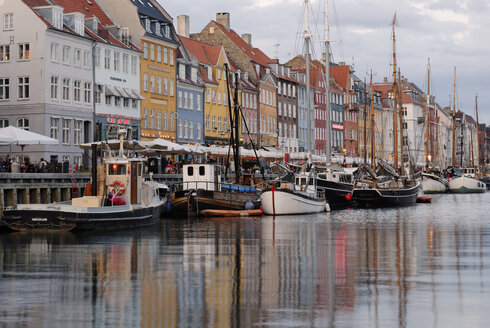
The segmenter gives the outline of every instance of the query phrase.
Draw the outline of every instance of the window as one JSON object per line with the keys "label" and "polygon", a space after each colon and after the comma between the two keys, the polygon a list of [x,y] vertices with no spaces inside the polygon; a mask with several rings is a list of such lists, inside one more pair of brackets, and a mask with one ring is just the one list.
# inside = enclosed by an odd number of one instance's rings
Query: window
{"label": "window", "polygon": [[[51,43],[51,47],[50,56],[51,61],[58,61],[58,51],[59,45],[56,43]],[[1,56],[1,47],[0,49],[0,58]]]}
{"label": "window", "polygon": [[172,78],[170,78],[170,82],[169,86],[170,92],[170,96],[173,97],[174,95],[174,79]]}
{"label": "window", "polygon": [[112,103],[112,96],[106,94],[105,98],[106,102],[105,100],[106,105],[111,105]]}
{"label": "window", "polygon": [[90,62],[91,64],[90,56],[90,52],[88,51],[84,51],[84,60],[83,64],[84,68],[90,68]]}
{"label": "window", "polygon": [[100,67],[100,61],[101,51],[100,47],[96,47],[95,50],[94,58],[95,60],[94,64],[96,68]]}
{"label": "window", "polygon": [[157,46],[157,62],[161,62],[162,58],[161,53],[161,46]]}
{"label": "window", "polygon": [[144,59],[148,59],[148,44],[145,42],[143,42],[143,57]]}
{"label": "window", "polygon": [[146,73],[144,73],[144,81],[143,90],[146,92],[148,92],[148,74]]}
{"label": "window", "polygon": [[210,128],[210,115],[208,115],[210,114],[206,115],[206,123],[205,121],[206,130],[208,130],[209,132]]}
{"label": "window", "polygon": [[129,108],[129,103],[130,99],[128,98],[123,98],[123,107],[125,108]]}
{"label": "window", "polygon": [[81,81],[79,80],[75,80],[74,83],[74,87],[73,94],[74,92],[73,100],[76,102],[81,102]]}
{"label": "window", "polygon": [[181,138],[183,137],[183,121],[180,119],[179,118],[178,125],[178,137]]}
{"label": "window", "polygon": [[150,129],[154,129],[155,125],[155,116],[154,109],[150,109]]}
{"label": "window", "polygon": [[170,50],[170,65],[174,66],[172,65],[174,65],[174,51],[172,50]]}
{"label": "window", "polygon": [[168,129],[168,112],[166,111],[164,111],[164,130],[167,131]]}
{"label": "window", "polygon": [[67,78],[63,78],[62,83],[62,99],[66,101],[69,101],[70,99],[70,79]]}
{"label": "window", "polygon": [[121,97],[115,96],[115,101],[114,105],[117,107],[120,107],[121,105]]}
{"label": "window", "polygon": [[188,92],[184,92],[184,101],[183,108],[187,109],[188,107]]}
{"label": "window", "polygon": [[[173,112],[170,112],[170,131],[175,131],[175,120],[176,116],[175,114],[177,113]],[[174,117],[175,115],[175,119]]]}
{"label": "window", "polygon": [[164,50],[164,63],[167,64],[168,62],[168,49],[166,48],[162,49]]}
{"label": "window", "polygon": [[197,110],[200,111],[201,111],[201,95],[199,95],[201,94],[197,95]]}
{"label": "window", "polygon": [[221,93],[219,90],[217,93],[217,101],[218,105],[221,105]]}
{"label": "window", "polygon": [[127,54],[123,54],[123,73],[128,74],[129,70],[128,72],[129,64],[129,55]]}
{"label": "window", "polygon": [[189,139],[194,139],[194,125],[192,124],[194,124],[191,120],[189,123]]}
{"label": "window", "polygon": [[3,27],[4,30],[13,30],[13,13],[7,13],[3,15],[4,22]]}
{"label": "window", "polygon": [[161,76],[158,76],[157,79],[157,93],[160,94],[162,93],[162,81]]}
{"label": "window", "polygon": [[82,62],[81,53],[81,49],[74,49],[74,65],[77,66],[81,66],[81,60]]}
{"label": "window", "polygon": [[186,138],[187,139],[189,135],[188,131],[189,129],[188,121],[186,120],[185,119],[184,126],[184,138]]}
{"label": "window", "polygon": [[79,145],[81,142],[82,125],[82,121],[76,120],[74,122],[74,143],[75,145]]}
{"label": "window", "polygon": [[9,84],[10,79],[8,78],[0,78],[0,100],[6,100],[10,99],[10,82]]}
{"label": "window", "polygon": [[110,49],[106,49],[105,51],[104,64],[104,68],[109,70],[110,68],[111,55],[111,51]]}
{"label": "window", "polygon": [[154,44],[150,44],[150,60],[154,61],[155,59],[155,57]]}
{"label": "window", "polygon": [[10,46],[8,45],[1,45],[0,48],[0,62],[8,62],[10,59]]}
{"label": "window", "polygon": [[153,93],[155,92],[155,76],[152,74],[150,77],[150,92]]}
{"label": "window", "polygon": [[9,120],[5,119],[0,119],[0,128],[4,128],[9,126]]}
{"label": "window", "polygon": [[29,96],[30,91],[29,86],[29,77],[19,77],[18,80],[18,98],[21,99],[28,99],[30,95]]}
{"label": "window", "polygon": [[17,120],[17,127],[24,130],[29,130],[29,119],[23,118]]}
{"label": "window", "polygon": [[62,59],[63,63],[68,64],[69,64],[70,53],[71,49],[69,46],[63,46],[62,55]]}
{"label": "window", "polygon": [[194,110],[194,94],[190,93],[189,96],[189,109]]}
{"label": "window", "polygon": [[68,120],[65,120],[65,118],[62,122],[63,126],[62,127],[62,143],[66,145],[70,143],[70,122],[72,121]]}
{"label": "window", "polygon": [[159,130],[161,130],[161,110],[157,110],[156,128]]}
{"label": "window", "polygon": [[212,103],[215,104],[216,102],[216,91],[214,90],[212,90]]}
{"label": "window", "polygon": [[213,115],[212,118],[212,126],[213,130],[216,130],[217,129],[216,120],[216,116]]}
{"label": "window", "polygon": [[199,140],[201,139],[201,123],[199,122],[198,121],[197,126],[196,138]]}
{"label": "window", "polygon": [[159,22],[155,22],[154,25],[155,33],[160,36],[161,36],[161,27]]}
{"label": "window", "polygon": [[85,82],[84,85],[84,102],[88,104],[90,104],[92,102],[91,95],[91,90],[92,86],[91,82]]}
{"label": "window", "polygon": [[114,69],[116,71],[120,71],[120,52],[114,51],[114,59],[113,57]]}
{"label": "window", "polygon": [[99,84],[97,84],[95,88],[95,102],[98,104],[102,103],[101,102],[101,98],[102,90],[103,86]]}
{"label": "window", "polygon": [[143,128],[147,129],[148,127],[148,109],[146,108],[144,108],[143,126]]}
{"label": "window", "polygon": [[138,58],[135,56],[131,56],[131,74],[133,75],[137,75],[138,69],[137,71],[138,63]]}
{"label": "window", "polygon": [[164,77],[164,95],[168,95],[168,78],[166,77]]}

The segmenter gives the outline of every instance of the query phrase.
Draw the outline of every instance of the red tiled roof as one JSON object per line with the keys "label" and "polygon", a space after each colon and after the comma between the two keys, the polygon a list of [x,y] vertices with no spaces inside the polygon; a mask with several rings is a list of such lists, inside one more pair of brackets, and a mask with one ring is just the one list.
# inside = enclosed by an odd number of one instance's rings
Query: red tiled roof
{"label": "red tiled roof", "polygon": [[[214,48],[214,47],[210,45],[202,42],[181,36],[181,41],[183,45],[187,50],[189,52],[195,56],[198,61],[202,64],[211,65],[215,65],[216,63],[215,61],[214,64],[208,56],[208,52],[205,49],[209,47]],[[210,51],[209,54],[212,55],[214,51]],[[220,49],[222,47],[215,47]]]}
{"label": "red tiled roof", "polygon": [[[64,8],[64,13],[68,13],[79,12],[83,14],[87,17],[93,17],[93,16],[97,17],[102,25],[114,25],[114,23],[108,16],[102,8],[98,5],[97,1],[92,1],[88,2],[83,0],[51,0],[56,4]],[[30,0],[28,1],[34,1]]]}
{"label": "red tiled roof", "polygon": [[349,90],[349,83],[350,67],[347,65],[340,65],[338,66],[330,66],[330,75],[340,86],[346,90]]}
{"label": "red tiled roof", "polygon": [[238,47],[253,61],[265,67],[269,67],[268,62],[269,64],[272,60],[259,49],[257,48],[253,48],[244,40],[232,29],[228,31],[224,26],[220,24],[215,21],[213,21],[235,44]]}

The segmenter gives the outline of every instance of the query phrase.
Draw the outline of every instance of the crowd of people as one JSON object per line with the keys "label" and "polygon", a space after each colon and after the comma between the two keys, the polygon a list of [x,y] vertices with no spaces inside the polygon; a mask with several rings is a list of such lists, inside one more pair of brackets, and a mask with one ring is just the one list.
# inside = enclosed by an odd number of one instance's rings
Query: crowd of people
{"label": "crowd of people", "polygon": [[57,163],[49,163],[42,157],[38,163],[31,163],[27,156],[22,163],[17,163],[16,158],[12,158],[8,155],[2,158],[0,165],[0,172],[27,173],[45,173],[54,172],[54,168]]}

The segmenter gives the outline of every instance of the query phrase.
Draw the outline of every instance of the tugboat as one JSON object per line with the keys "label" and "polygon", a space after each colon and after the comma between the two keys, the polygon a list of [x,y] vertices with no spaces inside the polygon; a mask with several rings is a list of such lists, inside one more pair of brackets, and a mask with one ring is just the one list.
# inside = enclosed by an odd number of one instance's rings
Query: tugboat
{"label": "tugboat", "polygon": [[168,186],[152,181],[145,181],[143,175],[145,159],[137,157],[128,158],[123,155],[123,134],[121,134],[119,156],[114,158],[108,148],[108,155],[101,164],[96,164],[95,155],[98,146],[93,143],[92,150],[93,155],[92,170],[93,196],[86,195],[67,201],[45,204],[19,204],[14,207],[5,210],[2,220],[8,227],[16,231],[69,231],[74,229],[79,230],[101,230],[136,227],[150,225],[158,222],[167,200]]}

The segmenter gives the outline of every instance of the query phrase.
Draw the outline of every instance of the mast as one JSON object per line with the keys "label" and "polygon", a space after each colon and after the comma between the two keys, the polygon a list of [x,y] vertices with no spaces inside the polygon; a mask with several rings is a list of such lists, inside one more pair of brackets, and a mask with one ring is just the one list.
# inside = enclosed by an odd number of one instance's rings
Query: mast
{"label": "mast", "polygon": [[430,115],[430,57],[428,60],[428,77],[427,92],[426,113],[426,121],[425,142],[425,156],[426,170],[428,170],[429,166],[429,135]]}
{"label": "mast", "polygon": [[396,58],[395,35],[396,13],[395,13],[392,24],[393,42],[393,145],[394,163],[394,167],[397,172],[398,170],[398,147],[397,140],[398,142],[397,131],[397,119],[398,89],[396,73]]}
{"label": "mast", "polygon": [[309,29],[308,0],[304,0],[305,8],[305,27],[304,36],[305,40],[306,74],[306,99],[307,105],[306,103],[307,115],[307,136],[306,151],[307,153],[311,151],[311,119],[310,96],[311,98],[310,91],[311,93],[310,86],[311,85],[310,78],[310,41],[311,35]]}
{"label": "mast", "polygon": [[478,107],[478,101],[477,103],[478,98],[478,94],[475,94],[475,110],[476,114],[477,132],[477,154],[478,158],[477,163],[477,171],[479,175],[480,171],[479,173],[481,163],[480,154],[480,145],[479,130],[479,126]]}
{"label": "mast", "polygon": [[472,129],[470,124],[469,127],[470,134],[470,138],[471,160],[471,167],[474,167],[474,147],[473,138],[473,134]]}
{"label": "mast", "polygon": [[372,71],[371,69],[370,84],[370,89],[371,113],[371,157],[372,165],[374,172],[376,172],[375,153],[375,136],[374,129],[375,125],[374,104],[373,85],[372,78]]}
{"label": "mast", "polygon": [[454,75],[453,94],[453,101],[452,126],[452,167],[456,166],[455,165],[455,146],[456,148],[455,131],[456,127],[455,125],[456,117],[455,102],[456,82],[456,67],[454,67]]}
{"label": "mast", "polygon": [[[400,134],[399,132],[400,138],[400,163],[401,161],[400,170],[400,174],[404,176],[404,155],[403,134],[403,116],[402,95],[401,90],[402,89],[398,88],[398,92],[399,102],[398,100],[399,111],[398,116],[399,114],[399,122]],[[398,73],[399,81],[401,81],[400,74],[400,70],[399,68]]]}
{"label": "mast", "polygon": [[364,142],[363,144],[364,148],[364,152],[363,156],[364,158],[364,163],[367,163],[367,117],[368,113],[367,106],[367,93],[366,89],[367,83],[366,84],[366,79],[365,77],[364,84],[364,121],[363,130]]}
{"label": "mast", "polygon": [[[240,107],[238,94],[239,86],[239,77],[238,73],[235,73],[235,82],[234,105],[234,127],[235,131],[234,136],[234,144],[233,142],[234,152],[235,176],[236,178],[235,183],[239,184],[240,174],[240,162],[241,158],[240,155],[239,143],[240,137],[239,138],[240,115]],[[227,82],[228,85],[228,81]]]}
{"label": "mast", "polygon": [[330,107],[330,73],[329,69],[330,65],[330,44],[329,35],[328,12],[328,0],[325,0],[325,51],[326,55],[325,64],[325,68],[326,100],[326,134],[325,132],[326,142],[325,146],[326,148],[326,161],[328,165],[331,160],[331,130]]}

